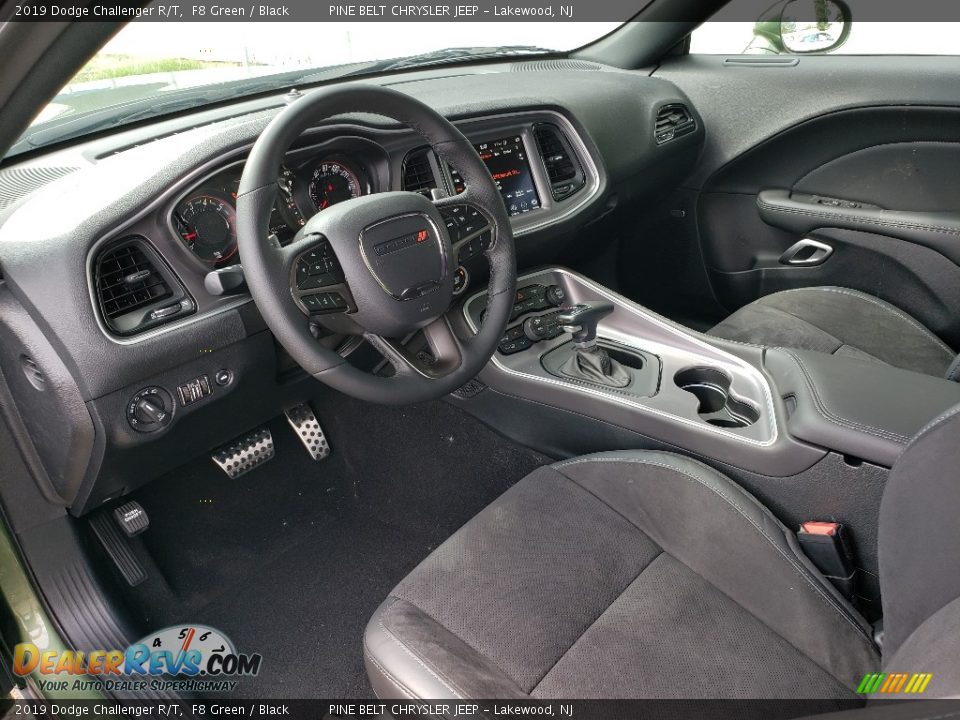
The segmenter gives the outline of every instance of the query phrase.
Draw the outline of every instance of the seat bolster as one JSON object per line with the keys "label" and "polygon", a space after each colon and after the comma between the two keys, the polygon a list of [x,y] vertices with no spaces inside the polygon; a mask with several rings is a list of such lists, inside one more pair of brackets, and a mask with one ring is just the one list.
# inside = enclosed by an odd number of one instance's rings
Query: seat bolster
{"label": "seat bolster", "polygon": [[364,638],[364,662],[376,695],[382,699],[406,699],[457,700],[469,698],[500,699],[520,699],[529,697],[493,663],[414,605],[396,597],[389,597],[376,611],[367,625]]}
{"label": "seat bolster", "polygon": [[586,456],[555,464],[554,468],[619,512],[667,552],[715,586],[848,687],[854,689],[864,673],[879,665],[879,655],[870,637],[869,625],[801,553],[794,535],[751,495],[718,471],[696,460],[670,453],[651,451],[619,451]]}

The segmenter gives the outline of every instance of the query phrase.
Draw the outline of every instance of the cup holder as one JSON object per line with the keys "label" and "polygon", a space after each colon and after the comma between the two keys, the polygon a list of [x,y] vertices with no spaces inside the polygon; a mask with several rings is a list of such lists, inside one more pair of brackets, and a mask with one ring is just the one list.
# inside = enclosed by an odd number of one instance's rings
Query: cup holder
{"label": "cup holder", "polygon": [[674,377],[675,384],[680,388],[694,395],[699,401],[698,413],[705,422],[722,428],[742,428],[754,424],[760,418],[760,411],[752,404],[736,397],[730,392],[731,379],[728,374],[718,369],[709,367],[692,367],[678,372]]}

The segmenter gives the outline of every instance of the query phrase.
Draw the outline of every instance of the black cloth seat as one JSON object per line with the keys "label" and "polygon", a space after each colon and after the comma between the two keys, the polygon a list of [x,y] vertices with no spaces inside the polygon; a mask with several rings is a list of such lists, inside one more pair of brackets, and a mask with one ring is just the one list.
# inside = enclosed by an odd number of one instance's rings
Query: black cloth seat
{"label": "black cloth seat", "polygon": [[763,297],[741,308],[710,330],[710,335],[741,342],[811,350],[883,362],[893,366],[939,377],[944,377],[958,354],[916,319],[893,305],[866,293],[842,287],[809,287],[778,292]]}
{"label": "black cloth seat", "polygon": [[[960,543],[960,486],[954,474],[960,463],[958,413],[929,426],[904,452],[887,485],[882,507],[880,557],[887,640],[882,660],[867,624],[796,548],[795,536],[753,497],[722,474],[697,461],[670,453],[639,451],[596,454],[540,468],[519,482],[438,548],[395,588],[369,622],[364,639],[365,662],[374,689],[381,698],[795,698],[850,699],[866,673],[886,669],[935,672],[927,695],[960,688],[960,575],[955,571]],[[934,515],[923,529],[914,526],[931,507]]]}

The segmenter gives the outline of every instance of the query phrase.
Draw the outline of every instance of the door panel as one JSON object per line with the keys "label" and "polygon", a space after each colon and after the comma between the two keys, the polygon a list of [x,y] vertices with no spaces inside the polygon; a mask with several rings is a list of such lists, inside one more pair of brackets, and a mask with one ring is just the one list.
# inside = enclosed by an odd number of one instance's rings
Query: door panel
{"label": "door panel", "polygon": [[[782,289],[829,284],[855,288],[877,295],[912,313],[955,347],[960,347],[960,304],[956,285],[960,279],[960,91],[946,78],[960,71],[960,58],[900,57],[803,57],[794,65],[740,68],[723,64],[723,57],[691,56],[671,60],[656,72],[685,90],[703,117],[708,140],[700,165],[685,185],[697,195],[697,229],[709,280],[719,301],[730,311],[758,297]],[[807,266],[783,264],[783,252],[805,237],[834,248],[822,263]]]}

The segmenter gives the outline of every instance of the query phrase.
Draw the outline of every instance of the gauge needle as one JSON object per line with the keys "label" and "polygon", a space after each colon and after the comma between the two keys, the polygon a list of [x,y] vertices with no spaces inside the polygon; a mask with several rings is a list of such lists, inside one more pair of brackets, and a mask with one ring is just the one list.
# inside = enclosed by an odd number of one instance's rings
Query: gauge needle
{"label": "gauge needle", "polygon": [[184,239],[188,240],[192,240],[196,239],[197,235],[197,233],[195,232],[191,232],[184,235]]}

